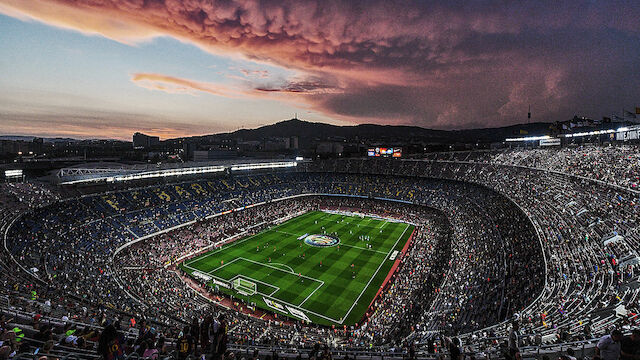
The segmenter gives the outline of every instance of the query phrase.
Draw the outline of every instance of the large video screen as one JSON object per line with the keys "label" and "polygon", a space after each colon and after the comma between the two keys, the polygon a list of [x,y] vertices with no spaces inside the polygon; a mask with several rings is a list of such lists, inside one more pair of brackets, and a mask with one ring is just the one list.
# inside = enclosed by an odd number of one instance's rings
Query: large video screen
{"label": "large video screen", "polygon": [[391,157],[398,158],[402,157],[402,148],[382,147],[378,147],[374,148],[369,148],[366,154],[370,157]]}

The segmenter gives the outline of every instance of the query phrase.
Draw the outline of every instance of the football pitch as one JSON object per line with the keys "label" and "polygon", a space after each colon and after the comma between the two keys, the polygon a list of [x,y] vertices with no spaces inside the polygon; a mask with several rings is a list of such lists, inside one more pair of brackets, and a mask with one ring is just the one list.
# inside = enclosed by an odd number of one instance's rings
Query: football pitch
{"label": "football pitch", "polygon": [[217,286],[220,291],[254,304],[260,308],[291,317],[325,325],[352,325],[360,321],[414,230],[414,225],[377,218],[320,211],[310,211],[253,235],[242,238],[182,263],[181,268],[194,277],[207,280],[211,286]]}

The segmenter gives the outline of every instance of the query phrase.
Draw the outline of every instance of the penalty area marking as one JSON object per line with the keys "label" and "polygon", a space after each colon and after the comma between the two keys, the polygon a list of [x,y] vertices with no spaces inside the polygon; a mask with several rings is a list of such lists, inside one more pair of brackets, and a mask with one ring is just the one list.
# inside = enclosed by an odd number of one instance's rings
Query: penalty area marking
{"label": "penalty area marking", "polygon": [[281,263],[276,263],[273,262],[269,264],[276,265],[280,265],[284,267],[288,268],[288,270],[294,273],[295,273],[291,266]]}
{"label": "penalty area marking", "polygon": [[269,287],[277,289],[275,290],[269,294],[265,294],[257,290],[257,286],[256,289],[256,294],[258,294],[270,297],[281,289],[278,286],[255,279],[249,276],[247,276],[243,274],[239,274],[235,276],[230,280],[232,284],[235,279],[240,278],[262,284]]}
{"label": "penalty area marking", "polygon": [[296,274],[292,269],[290,271],[286,271],[280,268],[274,266],[249,259],[242,257],[240,257],[236,259],[240,259],[254,263],[258,265],[269,267],[273,269],[298,276],[317,282],[324,284],[324,281],[303,275]]}
{"label": "penalty area marking", "polygon": [[231,282],[239,277],[277,289],[270,294],[266,294],[256,290],[256,293],[278,302],[288,305],[301,311],[305,311],[314,315],[336,323],[342,323],[337,320],[302,307],[302,304],[308,300],[313,294],[325,284],[324,281],[320,280],[304,275],[299,275],[292,271],[287,271],[280,268],[241,257],[238,257],[228,263],[230,263],[239,260],[244,260],[279,271],[301,277],[315,282],[318,284],[314,290],[299,304],[295,305],[284,300],[274,297],[274,296],[280,289],[280,288],[272,284],[264,282],[243,274],[237,274],[230,280],[222,278],[213,274],[217,270],[225,266],[224,265],[218,268],[213,270],[208,273],[212,277],[225,282]]}
{"label": "penalty area marking", "polygon": [[[220,280],[227,282],[231,282],[238,277],[242,277],[247,278],[271,287],[281,289],[275,285],[268,283],[256,280],[253,278],[244,274],[236,274],[231,280],[227,280],[218,276],[214,275],[214,273],[228,265],[237,261],[240,260],[251,262],[258,265],[268,267],[278,271],[293,275],[297,277],[301,277],[320,284],[313,290],[312,294],[324,285],[326,283],[324,281],[304,275],[296,274],[291,267],[289,271],[288,271],[270,264],[261,263],[253,260],[242,257],[237,257],[229,262],[207,273],[209,275]],[[270,293],[269,295],[261,293],[260,294],[271,297],[275,292]],[[289,304],[289,305],[301,307],[302,303],[297,305]],[[306,297],[303,302],[305,302],[310,296]],[[280,299],[276,299],[279,301],[284,301]],[[308,311],[310,310],[304,309]]]}

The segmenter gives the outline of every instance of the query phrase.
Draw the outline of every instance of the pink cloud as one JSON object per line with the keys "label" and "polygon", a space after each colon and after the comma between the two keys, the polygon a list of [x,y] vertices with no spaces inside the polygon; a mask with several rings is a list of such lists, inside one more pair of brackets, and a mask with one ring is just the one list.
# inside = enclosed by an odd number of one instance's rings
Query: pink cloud
{"label": "pink cloud", "polygon": [[[604,82],[625,81],[622,69],[633,69],[639,57],[637,46],[623,57],[612,50],[638,41],[640,33],[640,7],[629,1],[594,2],[583,0],[560,2],[545,1],[505,3],[501,2],[377,1],[278,1],[175,0],[155,1],[95,0],[1,0],[0,12],[17,17],[35,19],[54,25],[131,43],[162,35],[168,35],[194,44],[212,53],[239,56],[296,70],[307,79],[270,84],[257,84],[253,80],[267,79],[269,74],[258,70],[240,70],[254,88],[238,89],[191,80],[147,75],[133,80],[138,85],[161,91],[183,93],[204,92],[220,96],[261,96],[278,94],[277,100],[300,101],[329,116],[361,122],[403,122],[429,126],[467,126],[472,123],[503,124],[517,121],[525,104],[532,103],[542,110],[540,120],[561,120],[577,108],[594,112],[606,110],[607,103],[591,101]],[[629,100],[639,97],[637,70],[614,94]],[[604,71],[587,59],[605,55],[619,71]]]}
{"label": "pink cloud", "polygon": [[258,70],[240,69],[240,71],[245,77],[254,78],[260,78],[265,79],[270,77],[270,74],[268,70]]}

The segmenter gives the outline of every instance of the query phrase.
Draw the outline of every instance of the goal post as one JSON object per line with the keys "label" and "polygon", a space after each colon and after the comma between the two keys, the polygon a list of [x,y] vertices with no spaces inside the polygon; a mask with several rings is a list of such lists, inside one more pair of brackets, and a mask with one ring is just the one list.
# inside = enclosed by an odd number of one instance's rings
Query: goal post
{"label": "goal post", "polygon": [[248,296],[253,295],[257,292],[257,287],[256,283],[240,277],[239,277],[234,280],[233,281],[233,286],[236,291],[242,295]]}

